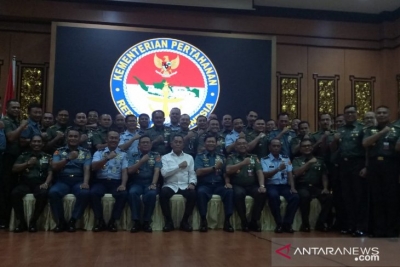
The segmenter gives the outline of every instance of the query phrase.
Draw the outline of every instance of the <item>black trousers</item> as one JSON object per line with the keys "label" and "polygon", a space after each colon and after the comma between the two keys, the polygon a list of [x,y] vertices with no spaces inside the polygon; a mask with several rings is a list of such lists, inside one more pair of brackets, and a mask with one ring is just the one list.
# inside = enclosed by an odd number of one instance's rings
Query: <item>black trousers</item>
{"label": "black trousers", "polygon": [[247,222],[246,213],[245,199],[247,195],[251,196],[254,200],[253,208],[252,213],[252,221],[257,221],[260,219],[262,211],[266,202],[267,197],[266,193],[258,193],[259,185],[253,185],[244,187],[237,185],[233,185],[233,199],[236,210],[240,218],[242,223]]}
{"label": "black trousers", "polygon": [[12,190],[18,185],[18,176],[14,173],[12,173],[12,168],[15,162],[18,157],[7,153],[4,153],[2,161],[2,172],[0,175],[0,224],[8,225],[9,223],[12,208],[11,195]]}
{"label": "black trousers", "polygon": [[26,184],[21,184],[14,188],[11,194],[12,204],[17,220],[21,221],[25,221],[23,202],[23,198],[26,194],[33,193],[35,199],[35,209],[30,221],[36,221],[42,213],[45,207],[48,202],[48,189],[40,189],[40,184],[32,184],[24,183]]}
{"label": "black trousers", "polygon": [[346,211],[343,198],[342,186],[341,183],[339,169],[338,165],[334,165],[330,168],[329,169],[331,174],[330,175],[330,186],[332,190],[333,204],[333,206],[335,210],[334,217],[335,215],[334,221],[335,219],[335,229],[341,230],[345,230],[347,228],[346,221]]}
{"label": "black trousers", "polygon": [[340,177],[344,204],[346,211],[346,218],[345,229],[365,231],[368,229],[368,209],[369,211],[368,184],[367,179],[359,176],[360,171],[364,168],[365,164],[364,158],[348,159],[342,158],[339,165]]}
{"label": "black trousers", "polygon": [[322,189],[314,186],[302,185],[298,185],[297,189],[300,199],[300,208],[302,219],[302,225],[305,227],[309,227],[310,202],[315,198],[317,198],[321,205],[321,211],[318,218],[316,226],[320,226],[325,223],[328,223],[328,218],[332,208],[333,202],[333,196],[330,194],[321,194]]}
{"label": "black trousers", "polygon": [[399,162],[397,158],[384,158],[384,160],[370,159],[368,169],[368,177],[370,184],[373,215],[373,234],[379,237],[394,237],[398,236],[398,223],[397,219],[399,209],[398,192]]}
{"label": "black trousers", "polygon": [[196,190],[190,190],[188,189],[184,190],[180,189],[175,193],[171,188],[167,187],[163,187],[159,195],[160,207],[161,205],[162,212],[167,221],[172,221],[170,205],[170,198],[175,194],[181,194],[186,200],[185,209],[184,214],[182,219],[183,221],[187,221],[190,216],[192,215],[196,202]]}

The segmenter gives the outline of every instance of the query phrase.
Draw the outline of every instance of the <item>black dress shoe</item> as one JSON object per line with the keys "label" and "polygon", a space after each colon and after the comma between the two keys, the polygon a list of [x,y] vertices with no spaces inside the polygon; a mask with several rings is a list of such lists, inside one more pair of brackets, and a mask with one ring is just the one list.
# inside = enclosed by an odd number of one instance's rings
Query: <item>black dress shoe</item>
{"label": "black dress shoe", "polygon": [[303,226],[303,225],[300,227],[300,231],[303,232],[310,232],[310,227],[308,226]]}
{"label": "black dress shoe", "polygon": [[56,233],[64,232],[66,229],[66,222],[64,221],[59,221],[55,228],[52,230]]}
{"label": "black dress shoe", "polygon": [[340,232],[340,233],[346,235],[344,234],[348,234],[352,235],[354,231],[351,229],[342,229]]}
{"label": "black dress shoe", "polygon": [[29,226],[28,231],[32,233],[37,232],[37,226],[36,221],[31,221],[29,224]]}
{"label": "black dress shoe", "polygon": [[0,225],[0,230],[7,229],[8,227],[6,224],[2,223]]}
{"label": "black dress shoe", "polygon": [[192,232],[192,227],[190,225],[187,221],[181,221],[180,226],[180,230],[188,232]]}
{"label": "black dress shoe", "polygon": [[141,226],[139,221],[135,220],[133,223],[133,225],[130,231],[132,233],[136,233],[140,231],[141,230]]}
{"label": "black dress shoe", "polygon": [[367,235],[366,232],[358,230],[357,230],[353,232],[352,235],[354,237],[363,237]]}
{"label": "black dress shoe", "polygon": [[68,223],[67,231],[70,232],[76,232],[76,219],[73,218],[72,217]]}
{"label": "black dress shoe", "polygon": [[274,231],[276,233],[283,233],[283,229],[282,225],[277,225]]}
{"label": "black dress shoe", "polygon": [[93,232],[99,232],[103,231],[106,227],[106,223],[105,223],[104,219],[98,219],[100,220],[96,220],[96,223],[94,227],[93,228]]}
{"label": "black dress shoe", "polygon": [[143,223],[143,231],[146,232],[150,233],[152,232],[152,228],[150,222],[146,221]]}
{"label": "black dress shoe", "polygon": [[256,221],[252,221],[248,224],[250,225],[248,226],[250,231],[257,232],[261,232],[261,227],[259,225]]}
{"label": "black dress shoe", "polygon": [[230,233],[234,232],[234,230],[232,226],[229,221],[230,220],[226,220],[224,223],[223,231],[224,230],[226,232],[230,232]]}
{"label": "black dress shoe", "polygon": [[166,221],[166,222],[163,228],[163,232],[169,232],[174,230],[174,228],[175,230],[174,225],[172,221]]}
{"label": "black dress shoe", "polygon": [[118,231],[117,228],[115,221],[116,220],[111,219],[110,220],[107,227],[109,232],[116,232]]}
{"label": "black dress shoe", "polygon": [[329,232],[329,230],[328,226],[327,226],[323,224],[319,225],[318,224],[315,228],[315,230],[323,232]]}
{"label": "black dress shoe", "polygon": [[27,226],[25,222],[20,222],[16,227],[13,232],[15,233],[19,233],[24,232],[27,230]]}
{"label": "black dress shoe", "polygon": [[207,220],[202,220],[201,222],[199,231],[202,232],[207,232],[208,230],[208,225]]}
{"label": "black dress shoe", "polygon": [[294,233],[295,232],[290,225],[286,226],[283,226],[283,231],[286,233]]}
{"label": "black dress shoe", "polygon": [[249,229],[247,221],[246,222],[242,222],[241,227],[242,232],[249,232]]}

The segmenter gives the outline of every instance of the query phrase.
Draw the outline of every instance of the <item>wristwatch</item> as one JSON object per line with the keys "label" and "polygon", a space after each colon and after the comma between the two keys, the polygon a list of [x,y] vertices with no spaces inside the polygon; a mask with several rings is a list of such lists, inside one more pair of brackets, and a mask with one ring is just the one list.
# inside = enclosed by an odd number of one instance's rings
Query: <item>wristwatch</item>
{"label": "wristwatch", "polygon": [[260,185],[260,187],[265,188],[265,185]]}

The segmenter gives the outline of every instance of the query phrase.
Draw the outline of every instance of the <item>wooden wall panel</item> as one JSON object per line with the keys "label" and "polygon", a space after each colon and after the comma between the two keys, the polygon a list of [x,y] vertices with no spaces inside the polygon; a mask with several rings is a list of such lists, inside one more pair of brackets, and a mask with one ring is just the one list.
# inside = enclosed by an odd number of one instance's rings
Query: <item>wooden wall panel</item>
{"label": "wooden wall panel", "polygon": [[374,103],[376,104],[381,103],[381,94],[375,92],[380,92],[381,88],[382,78],[381,70],[382,68],[381,51],[350,50],[346,50],[345,53],[345,69],[344,67],[345,75],[344,83],[345,89],[345,101],[343,104],[341,111],[345,105],[351,103],[351,82],[349,76],[353,75],[358,78],[368,78],[375,77],[376,81],[374,85]]}
{"label": "wooden wall panel", "polygon": [[307,47],[296,46],[282,45],[277,45],[277,71],[280,71],[282,73],[288,73],[293,74],[302,73],[303,77],[301,80],[300,105],[300,117],[308,117],[307,108],[307,103],[308,83],[307,79],[308,75],[307,64]]}

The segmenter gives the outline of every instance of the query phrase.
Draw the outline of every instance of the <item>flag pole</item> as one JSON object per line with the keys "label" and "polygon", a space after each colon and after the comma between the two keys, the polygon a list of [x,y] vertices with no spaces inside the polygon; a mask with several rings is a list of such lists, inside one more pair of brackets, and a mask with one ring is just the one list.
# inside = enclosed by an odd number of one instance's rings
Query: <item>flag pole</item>
{"label": "flag pole", "polygon": [[15,97],[16,93],[15,95],[16,83],[16,57],[17,56],[13,55],[12,60],[12,78],[13,84],[12,82],[13,88],[13,96]]}

